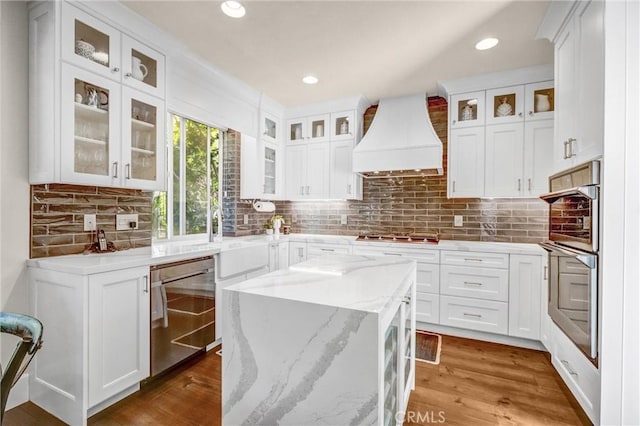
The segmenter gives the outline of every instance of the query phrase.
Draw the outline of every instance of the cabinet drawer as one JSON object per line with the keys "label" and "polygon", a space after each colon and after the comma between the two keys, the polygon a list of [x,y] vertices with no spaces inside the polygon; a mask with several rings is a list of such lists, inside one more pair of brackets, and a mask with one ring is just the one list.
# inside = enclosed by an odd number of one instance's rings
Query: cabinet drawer
{"label": "cabinet drawer", "polygon": [[416,321],[421,322],[432,323],[439,324],[439,296],[435,294],[416,292]]}
{"label": "cabinet drawer", "polygon": [[354,254],[373,255],[401,256],[413,259],[419,262],[432,263],[439,263],[440,256],[439,250],[428,248],[413,248],[383,247],[375,246],[376,243],[369,243],[361,245],[354,245]]}
{"label": "cabinet drawer", "polygon": [[421,262],[417,262],[417,283],[416,287],[418,292],[438,294],[440,287],[440,268],[438,264],[433,264]]}
{"label": "cabinet drawer", "polygon": [[566,335],[553,324],[552,329],[553,342],[552,345],[552,363],[577,400],[590,418],[594,423],[598,423],[600,409],[600,376],[598,371],[595,367],[586,357],[566,336]]}
{"label": "cabinet drawer", "polygon": [[486,253],[462,251],[445,251],[443,250],[441,254],[441,264],[445,265],[457,265],[479,267],[486,267],[507,269],[509,262],[509,255],[500,253]]}
{"label": "cabinet drawer", "polygon": [[448,296],[440,296],[440,324],[450,326],[489,332],[500,334],[507,334],[508,326],[508,303],[492,301]]}
{"label": "cabinet drawer", "polygon": [[476,268],[442,265],[441,268],[442,281],[441,288],[441,294],[466,297],[472,297],[482,299],[508,302],[508,270],[476,267]]}
{"label": "cabinet drawer", "polygon": [[329,254],[350,254],[350,245],[337,245],[317,243],[309,243],[307,247],[307,259],[314,257],[321,256]]}

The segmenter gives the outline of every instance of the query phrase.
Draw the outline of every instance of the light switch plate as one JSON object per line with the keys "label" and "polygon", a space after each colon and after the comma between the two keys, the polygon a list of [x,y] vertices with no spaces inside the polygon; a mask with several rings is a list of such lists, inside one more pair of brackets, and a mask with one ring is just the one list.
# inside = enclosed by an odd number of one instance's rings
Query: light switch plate
{"label": "light switch plate", "polygon": [[244,225],[248,225],[249,223],[249,216],[248,214],[244,214],[243,219],[243,223]]}
{"label": "light switch plate", "polygon": [[347,215],[345,214],[341,214],[340,217],[340,224],[342,225],[346,225],[347,223]]}
{"label": "light switch plate", "polygon": [[454,225],[455,227],[459,227],[463,226],[463,216],[461,215],[454,215]]}
{"label": "light switch plate", "polygon": [[135,222],[135,227],[132,229],[138,229],[138,214],[117,214],[116,217],[116,230],[127,230],[131,229],[130,224],[131,222]]}
{"label": "light switch plate", "polygon": [[96,222],[96,215],[94,214],[85,214],[84,217],[84,231],[94,231],[97,229]]}

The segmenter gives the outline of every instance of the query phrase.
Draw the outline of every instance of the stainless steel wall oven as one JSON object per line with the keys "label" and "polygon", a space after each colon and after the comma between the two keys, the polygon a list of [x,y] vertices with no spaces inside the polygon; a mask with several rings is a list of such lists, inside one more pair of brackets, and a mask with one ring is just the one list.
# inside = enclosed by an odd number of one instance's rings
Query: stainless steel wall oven
{"label": "stainless steel wall oven", "polygon": [[600,161],[593,161],[549,177],[550,192],[540,197],[549,204],[549,240],[540,244],[549,254],[549,290],[548,311],[551,318],[558,326],[584,353],[597,366],[598,354],[598,313],[600,205]]}

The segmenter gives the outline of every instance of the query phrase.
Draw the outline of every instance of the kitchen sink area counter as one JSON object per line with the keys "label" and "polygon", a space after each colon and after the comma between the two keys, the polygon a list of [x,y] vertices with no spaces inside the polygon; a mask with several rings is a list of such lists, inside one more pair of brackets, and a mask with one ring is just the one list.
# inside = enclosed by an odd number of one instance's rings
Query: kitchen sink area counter
{"label": "kitchen sink area counter", "polygon": [[223,424],[296,424],[315,423],[338,424],[387,424],[399,412],[404,411],[415,379],[415,298],[416,264],[414,260],[350,255],[326,255],[228,287],[223,292],[223,302],[227,307],[224,318],[223,377]]}

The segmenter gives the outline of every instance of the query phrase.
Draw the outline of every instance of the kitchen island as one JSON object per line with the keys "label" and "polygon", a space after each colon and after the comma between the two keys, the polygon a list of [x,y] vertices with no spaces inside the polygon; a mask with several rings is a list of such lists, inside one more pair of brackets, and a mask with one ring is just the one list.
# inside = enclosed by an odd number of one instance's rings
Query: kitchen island
{"label": "kitchen island", "polygon": [[416,261],[399,258],[383,258],[370,256],[331,255],[317,258],[228,287],[223,290],[223,303],[226,307],[223,320],[223,425],[247,424],[372,424],[385,425],[400,422],[415,381],[415,317]]}

